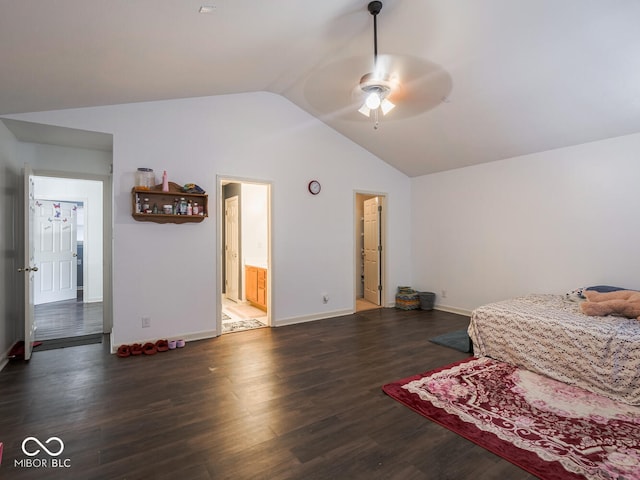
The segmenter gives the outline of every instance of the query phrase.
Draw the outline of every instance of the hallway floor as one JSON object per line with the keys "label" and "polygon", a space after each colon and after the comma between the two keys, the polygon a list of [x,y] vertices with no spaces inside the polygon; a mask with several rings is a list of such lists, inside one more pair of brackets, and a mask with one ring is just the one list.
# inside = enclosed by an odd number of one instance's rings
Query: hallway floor
{"label": "hallway floor", "polygon": [[42,304],[34,306],[34,317],[36,328],[35,340],[39,341],[99,334],[103,332],[103,302],[84,303],[81,298],[63,301]]}

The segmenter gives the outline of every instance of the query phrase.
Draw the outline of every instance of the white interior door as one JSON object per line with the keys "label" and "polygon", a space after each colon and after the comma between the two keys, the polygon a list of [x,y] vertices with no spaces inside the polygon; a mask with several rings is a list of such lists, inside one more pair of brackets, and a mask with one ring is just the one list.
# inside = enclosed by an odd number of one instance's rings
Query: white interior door
{"label": "white interior door", "polygon": [[380,223],[381,207],[378,196],[364,201],[364,299],[380,306],[381,286],[381,234]]}
{"label": "white interior door", "polygon": [[34,304],[48,303],[77,298],[77,207],[76,203],[45,200],[35,200],[35,221],[33,234],[35,246],[35,261],[38,268],[35,274]]}
{"label": "white interior door", "polygon": [[34,274],[38,269],[35,263],[35,251],[33,238],[35,209],[35,199],[33,173],[29,165],[25,164],[24,177],[24,265],[17,270],[24,273],[24,278],[25,302],[24,308],[25,346],[24,357],[26,361],[30,359],[35,338],[34,303]]}
{"label": "white interior door", "polygon": [[239,297],[239,232],[238,209],[238,196],[235,196],[225,199],[225,287],[226,297],[234,301],[238,301]]}

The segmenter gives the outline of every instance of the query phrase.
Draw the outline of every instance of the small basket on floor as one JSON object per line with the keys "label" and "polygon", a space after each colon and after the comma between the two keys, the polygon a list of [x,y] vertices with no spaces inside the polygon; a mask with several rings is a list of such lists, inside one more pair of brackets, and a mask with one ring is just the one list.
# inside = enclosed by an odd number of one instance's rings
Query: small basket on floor
{"label": "small basket on floor", "polygon": [[403,310],[415,310],[420,308],[420,302],[419,293],[410,287],[402,286],[397,288],[398,290],[395,299],[395,304],[396,308]]}

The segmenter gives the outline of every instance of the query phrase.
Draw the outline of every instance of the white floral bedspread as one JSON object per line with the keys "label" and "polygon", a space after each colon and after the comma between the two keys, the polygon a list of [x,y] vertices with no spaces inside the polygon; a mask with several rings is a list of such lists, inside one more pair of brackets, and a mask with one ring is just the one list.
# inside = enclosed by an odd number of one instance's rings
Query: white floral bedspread
{"label": "white floral bedspread", "polygon": [[640,320],[612,316],[594,317],[582,314],[577,303],[566,300],[563,295],[549,295],[533,294],[479,307],[472,312],[468,333],[473,342],[475,357],[486,356],[516,365],[566,383],[634,405],[640,405]]}

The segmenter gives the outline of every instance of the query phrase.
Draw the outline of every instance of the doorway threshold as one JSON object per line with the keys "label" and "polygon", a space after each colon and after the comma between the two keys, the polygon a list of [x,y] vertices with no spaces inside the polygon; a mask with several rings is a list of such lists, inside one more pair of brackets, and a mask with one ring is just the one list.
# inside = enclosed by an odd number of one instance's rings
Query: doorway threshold
{"label": "doorway threshold", "polygon": [[71,337],[47,340],[43,340],[42,343],[34,348],[34,352],[50,350],[85,345],[103,343],[103,333],[96,334],[93,334]]}
{"label": "doorway threshold", "polygon": [[370,302],[361,297],[360,297],[356,299],[356,312],[383,308],[383,307],[372,302]]}

